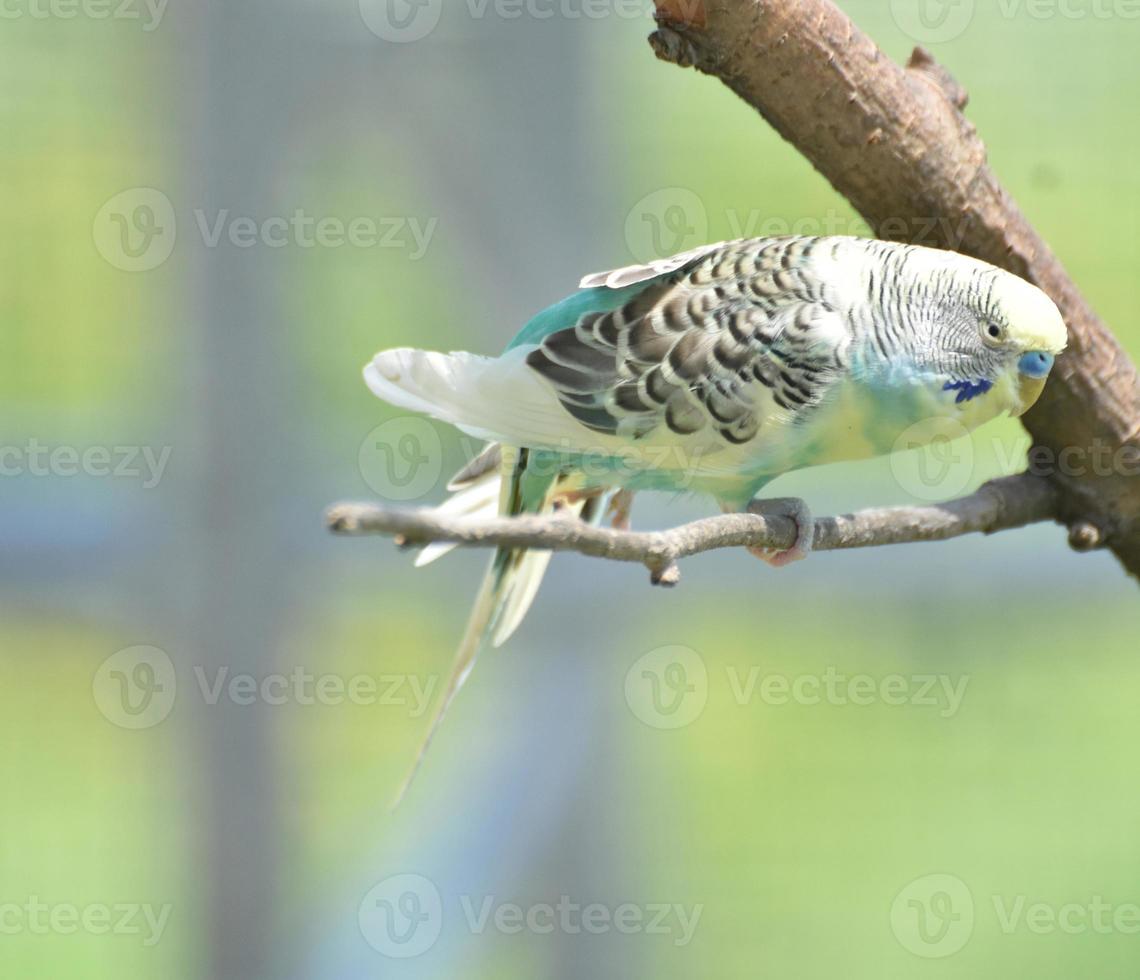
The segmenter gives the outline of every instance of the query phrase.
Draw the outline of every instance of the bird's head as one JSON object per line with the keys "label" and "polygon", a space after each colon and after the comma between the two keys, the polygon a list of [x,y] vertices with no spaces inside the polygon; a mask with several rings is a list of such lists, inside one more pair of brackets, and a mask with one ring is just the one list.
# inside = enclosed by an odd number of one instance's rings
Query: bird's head
{"label": "bird's head", "polygon": [[995,276],[990,308],[992,314],[985,324],[981,338],[984,348],[996,354],[1000,380],[1003,374],[1011,393],[1016,393],[1016,404],[1011,406],[1011,414],[1020,415],[1036,402],[1042,391],[1055,359],[1064,350],[1067,340],[1067,327],[1055,303],[1039,288],[1009,273],[1000,272]]}
{"label": "bird's head", "polygon": [[931,259],[938,267],[927,270],[937,287],[925,290],[929,300],[925,354],[926,366],[939,380],[943,396],[964,412],[985,408],[988,415],[1006,411],[1018,416],[1028,410],[1040,396],[1056,356],[1062,352],[1068,339],[1065,323],[1056,305],[1042,290],[1017,276],[973,259],[944,252]]}

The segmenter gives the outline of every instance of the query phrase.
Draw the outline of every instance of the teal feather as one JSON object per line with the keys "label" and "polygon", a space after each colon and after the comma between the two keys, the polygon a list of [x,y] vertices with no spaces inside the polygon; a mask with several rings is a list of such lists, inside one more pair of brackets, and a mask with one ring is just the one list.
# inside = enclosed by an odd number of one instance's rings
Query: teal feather
{"label": "teal feather", "polygon": [[525,345],[537,345],[547,336],[560,330],[572,327],[585,315],[593,312],[604,313],[620,308],[647,288],[655,279],[619,289],[600,287],[581,289],[537,314],[520,330],[507,346],[506,351]]}

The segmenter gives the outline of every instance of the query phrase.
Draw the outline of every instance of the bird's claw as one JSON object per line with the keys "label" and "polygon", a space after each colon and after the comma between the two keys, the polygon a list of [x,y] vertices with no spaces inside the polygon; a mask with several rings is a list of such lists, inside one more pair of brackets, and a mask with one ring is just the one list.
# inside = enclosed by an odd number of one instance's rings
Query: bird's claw
{"label": "bird's claw", "polygon": [[799,498],[774,498],[776,499],[754,500],[747,507],[748,512],[764,517],[782,517],[791,519],[796,525],[797,539],[790,549],[777,549],[761,547],[749,547],[748,551],[774,568],[780,568],[805,558],[811,553],[815,530],[814,519],[805,501]]}

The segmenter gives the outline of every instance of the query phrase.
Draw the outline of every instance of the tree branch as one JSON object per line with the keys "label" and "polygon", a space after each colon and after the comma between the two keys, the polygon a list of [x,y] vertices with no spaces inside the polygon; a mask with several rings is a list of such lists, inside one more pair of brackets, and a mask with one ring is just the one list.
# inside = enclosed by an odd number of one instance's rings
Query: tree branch
{"label": "tree branch", "polygon": [[[715,75],[751,105],[809,159],[870,223],[880,237],[954,249],[1007,269],[1038,285],[1055,299],[1069,326],[1071,346],[1058,361],[1040,402],[1022,419],[1034,439],[1034,472],[1076,453],[1112,460],[1114,465],[1010,477],[988,483],[970,496],[934,506],[880,508],[815,521],[815,551],[948,539],[973,532],[989,533],[1053,519],[1068,525],[1070,545],[1081,552],[1109,545],[1129,571],[1140,576],[1140,381],[1130,360],[990,171],[983,142],[962,114],[967,94],[928,53],[917,47],[905,69],[891,62],[830,0],[655,0],[659,29],[649,38],[659,58]],[[505,546],[565,551],[646,565],[655,584],[676,584],[680,558],[723,547],[791,548],[797,533],[792,519],[748,513],[708,518],[665,531],[633,532],[597,527],[566,517],[462,518],[427,509],[401,510],[373,504],[341,504],[328,510],[328,527],[340,535],[392,535],[403,547],[442,541],[477,547]]]}
{"label": "tree branch", "polygon": [[754,108],[792,143],[870,223],[880,237],[950,248],[1003,267],[1038,285],[1055,300],[1069,325],[1070,347],[1057,363],[1039,403],[1022,419],[1037,445],[1052,460],[1104,451],[1104,459],[1129,460],[1128,465],[1085,466],[1082,473],[1054,473],[1060,518],[1073,529],[1071,540],[1106,542],[1129,571],[1140,576],[1140,482],[1135,464],[1140,457],[1140,385],[1134,365],[989,169],[984,144],[962,112],[967,94],[927,52],[917,48],[906,68],[896,65],[829,0],[655,0],[659,27],[649,40],[660,58],[716,76]]}
{"label": "tree branch", "polygon": [[[477,547],[515,547],[578,552],[589,556],[645,564],[655,584],[672,585],[679,581],[678,560],[710,550],[729,547],[791,548],[796,539],[796,527],[791,518],[764,516],[755,513],[727,514],[695,521],[666,531],[633,532],[593,526],[571,517],[516,517],[489,519],[453,517],[432,509],[402,509],[373,504],[339,504],[325,514],[329,530],[342,535],[390,535],[405,548],[442,540]],[[836,517],[815,519],[814,550],[821,551],[927,541],[938,541],[976,532],[987,534],[1056,518],[1058,493],[1052,481],[1025,474],[991,481],[969,496],[938,505],[876,508]]]}

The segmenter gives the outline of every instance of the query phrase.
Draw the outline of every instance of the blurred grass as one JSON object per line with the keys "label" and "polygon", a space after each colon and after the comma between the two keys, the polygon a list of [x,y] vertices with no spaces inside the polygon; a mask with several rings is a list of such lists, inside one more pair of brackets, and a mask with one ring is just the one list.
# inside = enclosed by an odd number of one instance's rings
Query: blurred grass
{"label": "blurred grass", "polygon": [[172,906],[163,934],[150,948],[143,944],[150,932],[135,919],[144,934],[33,934],[28,917],[7,913],[0,941],[0,974],[6,977],[52,976],[56,977],[189,976],[194,962],[198,913],[188,857],[190,814],[197,800],[191,769],[182,763],[172,720],[144,734],[117,728],[100,713],[92,697],[92,679],[99,662],[129,642],[94,623],[19,619],[8,615],[0,632],[0,782],[4,788],[0,836],[0,905],[21,905],[37,897],[42,904],[77,907],[148,903],[155,907]]}
{"label": "blurred grass", "polygon": [[[42,438],[85,438],[107,426],[152,412],[163,383],[147,366],[163,354],[172,338],[160,312],[163,293],[168,295],[175,278],[162,270],[140,280],[112,270],[95,251],[91,230],[93,215],[111,194],[170,172],[172,163],[163,149],[162,75],[155,79],[154,44],[127,30],[108,35],[103,25],[80,20],[43,22],[24,18],[5,21],[0,62],[0,127],[11,135],[0,158],[0,222],[6,230],[0,241],[0,320],[3,324],[0,370],[5,422],[16,431],[33,415]],[[148,77],[146,96],[139,99],[139,79]]]}
{"label": "blurred grass", "polygon": [[[1140,613],[1090,602],[1079,616],[1036,608],[947,608],[933,602],[883,602],[869,608],[832,597],[822,618],[817,603],[801,603],[758,629],[755,617],[725,610],[696,629],[680,618],[659,628],[702,654],[709,672],[709,700],[699,720],[676,734],[631,725],[625,745],[630,771],[642,773],[629,839],[640,841],[630,867],[650,872],[654,893],[706,901],[700,929],[686,955],[690,971],[715,958],[723,975],[912,977],[923,965],[890,934],[888,910],[894,897],[909,881],[933,872],[953,874],[967,883],[975,902],[975,933],[961,953],[925,967],[943,977],[1017,974],[1062,978],[1082,971],[1109,978],[1135,975],[1135,937],[1127,935],[1003,933],[992,896],[1065,904],[1103,895],[1112,904],[1135,902],[1140,856],[1129,830],[1140,813],[1140,794],[1124,778],[1129,765],[1116,753],[1136,737],[1132,692],[1140,679],[1128,632],[1140,626]],[[829,666],[847,677],[940,674],[969,679],[959,712],[948,718],[932,705],[766,704],[757,696],[742,706],[733,696],[727,669],[743,672],[755,664],[766,674],[822,676]],[[673,949],[661,948],[653,967],[658,975],[686,975]]]}

